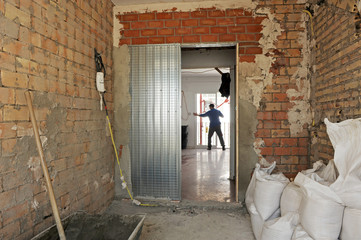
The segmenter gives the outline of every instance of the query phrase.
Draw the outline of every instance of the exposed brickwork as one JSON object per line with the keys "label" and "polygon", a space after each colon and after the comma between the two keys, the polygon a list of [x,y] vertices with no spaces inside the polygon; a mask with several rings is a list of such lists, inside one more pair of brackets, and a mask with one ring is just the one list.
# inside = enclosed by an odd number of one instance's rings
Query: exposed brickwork
{"label": "exposed brickwork", "polygon": [[114,197],[114,185],[112,179],[114,168],[111,143],[107,134],[105,114],[99,110],[99,96],[95,88],[95,79],[94,46],[101,53],[107,70],[106,87],[108,91],[106,98],[112,108],[112,85],[111,81],[112,63],[112,34],[113,18],[112,13],[113,5],[110,0],[100,1],[34,0],[22,1],[0,0],[0,216],[0,239],[29,239],[36,234],[55,223],[53,217],[41,169],[24,94],[25,90],[31,89],[45,153],[61,217],[64,217],[78,210],[97,212],[104,210]]}
{"label": "exposed brickwork", "polygon": [[327,117],[332,122],[345,120],[351,118],[357,118],[361,117],[360,105],[361,106],[360,98],[361,64],[361,38],[355,36],[356,31],[354,21],[355,14],[343,9],[337,8],[331,5],[328,6],[322,5],[316,13],[314,20],[315,37],[317,45],[313,50],[316,69],[312,79],[313,87],[313,106],[315,113],[315,125],[312,132],[313,140],[311,156],[312,161],[322,160],[327,161],[333,158],[333,149],[326,132],[326,128],[322,120]]}
{"label": "exposed brickwork", "polygon": [[[307,123],[304,127],[304,131],[295,136],[291,136],[287,113],[293,105],[285,92],[289,89],[297,89],[296,80],[292,79],[292,75],[301,67],[302,55],[302,44],[298,42],[299,34],[305,30],[302,26],[302,11],[305,7],[304,4],[299,4],[297,0],[289,1],[260,1],[259,8],[264,7],[269,8],[284,31],[275,44],[277,48],[266,54],[276,57],[270,71],[274,74],[272,84],[264,89],[260,106],[258,110],[258,124],[255,138],[265,141],[260,147],[262,156],[269,162],[276,161],[280,170],[287,174],[292,175],[308,167],[309,155],[309,148],[308,144],[309,136]],[[239,42],[239,62],[255,62],[256,56],[263,53],[259,41],[262,36],[262,21],[268,16],[243,9],[236,9],[218,10],[213,8],[184,12],[148,13],[127,13],[116,16],[123,27],[120,31],[122,36],[119,45],[125,44],[130,45],[160,43],[192,43]]]}

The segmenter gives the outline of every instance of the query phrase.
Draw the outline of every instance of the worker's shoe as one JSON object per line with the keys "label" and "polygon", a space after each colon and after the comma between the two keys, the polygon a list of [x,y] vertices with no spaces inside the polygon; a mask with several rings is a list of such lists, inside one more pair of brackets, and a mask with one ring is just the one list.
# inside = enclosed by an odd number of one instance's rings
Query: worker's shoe
{"label": "worker's shoe", "polygon": [[225,146],[222,146],[222,150],[225,151],[226,150]]}
{"label": "worker's shoe", "polygon": [[211,150],[211,147],[207,147],[207,150]]}

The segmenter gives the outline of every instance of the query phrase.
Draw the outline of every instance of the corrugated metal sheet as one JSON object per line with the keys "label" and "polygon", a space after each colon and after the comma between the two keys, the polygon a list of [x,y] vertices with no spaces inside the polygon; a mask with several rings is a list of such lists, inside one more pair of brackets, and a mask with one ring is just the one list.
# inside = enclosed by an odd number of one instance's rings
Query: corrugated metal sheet
{"label": "corrugated metal sheet", "polygon": [[132,113],[131,126],[131,153],[132,183],[134,195],[140,197],[145,197],[166,198],[174,200],[180,200],[181,182],[181,150],[180,131],[181,127],[180,114],[180,72],[181,68],[180,61],[181,53],[179,44],[173,45],[164,44],[160,45],[150,45],[130,46],[131,64],[131,91],[132,101],[131,107]]}

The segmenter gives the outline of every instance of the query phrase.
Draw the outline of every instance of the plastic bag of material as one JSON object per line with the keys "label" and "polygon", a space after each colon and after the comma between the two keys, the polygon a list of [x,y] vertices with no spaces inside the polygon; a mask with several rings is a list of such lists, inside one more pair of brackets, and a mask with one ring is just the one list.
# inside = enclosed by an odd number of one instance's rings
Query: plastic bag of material
{"label": "plastic bag of material", "polygon": [[298,213],[294,212],[290,212],[283,216],[275,219],[270,220],[264,223],[262,231],[261,240],[290,240],[294,231],[294,230],[297,225],[299,221],[299,217]]}
{"label": "plastic bag of material", "polygon": [[361,209],[361,132],[361,118],[358,119],[352,119],[337,123],[332,123],[325,119],[324,121],[326,125],[328,134],[335,151],[334,156],[334,162],[337,168],[339,175],[334,183],[330,186],[340,197],[349,208]]}
{"label": "plastic bag of material", "polygon": [[320,160],[313,163],[313,168],[311,169],[309,169],[301,171],[304,175],[308,175],[312,173],[319,172],[317,171],[321,171],[327,166],[322,162],[324,161]]}
{"label": "plastic bag of material", "polygon": [[[261,237],[263,226],[265,222],[258,212],[254,204],[255,203],[251,203],[248,211],[250,215],[252,228],[256,240],[260,240],[261,238]],[[271,220],[279,217],[280,215],[280,209],[277,209],[271,216],[268,220]]]}
{"label": "plastic bag of material", "polygon": [[291,240],[314,240],[314,239],[310,237],[308,233],[305,231],[301,225],[298,225],[295,229],[292,236]]}
{"label": "plastic bag of material", "polygon": [[273,162],[269,167],[265,168],[261,168],[260,164],[257,163],[253,174],[250,182],[247,189],[245,197],[245,202],[248,210],[249,212],[249,208],[250,204],[254,203],[254,193],[256,186],[256,172],[262,172],[266,174],[271,174],[271,173],[274,169],[276,165],[276,162]]}
{"label": "plastic bag of material", "polygon": [[256,240],[260,240],[261,239],[261,235],[264,222],[264,221],[260,215],[259,214],[253,202],[249,206],[248,210],[250,215],[252,228]]}
{"label": "plastic bag of material", "polygon": [[280,201],[282,193],[284,189],[289,182],[289,179],[282,174],[282,173],[270,175],[260,171],[255,171],[256,179],[256,185],[254,193],[254,202],[257,209],[262,218],[266,221],[280,206]]}
{"label": "plastic bag of material", "polygon": [[296,183],[290,182],[285,188],[282,194],[280,203],[281,215],[282,216],[283,216],[290,212],[298,212],[302,198],[302,193],[303,195],[301,188],[295,184]]}
{"label": "plastic bag of material", "polygon": [[303,196],[300,207],[300,222],[303,227],[310,236],[315,239],[321,239],[334,240],[338,239],[340,233],[342,222],[343,213],[345,208],[342,201],[332,189],[313,180],[299,172],[295,179],[295,181],[301,188],[303,192]]}
{"label": "plastic bag of material", "polygon": [[361,239],[361,225],[360,227],[361,221],[361,210],[357,209],[353,209],[348,207],[346,207],[344,213],[342,226],[341,235],[341,240],[350,240]]}
{"label": "plastic bag of material", "polygon": [[326,167],[321,170],[321,171],[317,173],[319,176],[327,182],[332,183],[336,181],[338,175],[336,167],[333,159],[330,159]]}

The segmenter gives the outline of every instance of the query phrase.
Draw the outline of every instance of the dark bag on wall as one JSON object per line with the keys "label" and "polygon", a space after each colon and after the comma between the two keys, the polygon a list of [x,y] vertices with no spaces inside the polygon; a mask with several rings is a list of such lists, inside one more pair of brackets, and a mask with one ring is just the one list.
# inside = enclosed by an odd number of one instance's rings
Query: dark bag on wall
{"label": "dark bag on wall", "polygon": [[230,95],[230,84],[231,80],[230,75],[229,73],[222,73],[222,77],[221,78],[222,82],[220,88],[219,87],[219,92],[220,92],[222,97],[226,97],[228,100],[228,98]]}

